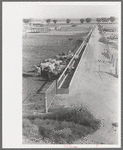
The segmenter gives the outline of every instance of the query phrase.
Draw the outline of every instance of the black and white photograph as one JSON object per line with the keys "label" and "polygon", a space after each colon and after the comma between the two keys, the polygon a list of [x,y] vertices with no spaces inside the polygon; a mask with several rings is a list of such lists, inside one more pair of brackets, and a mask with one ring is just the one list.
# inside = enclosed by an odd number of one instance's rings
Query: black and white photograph
{"label": "black and white photograph", "polygon": [[[121,148],[121,60],[121,2],[86,2],[4,2],[2,6],[3,10],[2,24],[3,30],[3,80],[4,84],[3,93],[3,146],[6,148],[10,147],[27,148]],[[12,136],[13,134],[13,144],[12,141]]]}

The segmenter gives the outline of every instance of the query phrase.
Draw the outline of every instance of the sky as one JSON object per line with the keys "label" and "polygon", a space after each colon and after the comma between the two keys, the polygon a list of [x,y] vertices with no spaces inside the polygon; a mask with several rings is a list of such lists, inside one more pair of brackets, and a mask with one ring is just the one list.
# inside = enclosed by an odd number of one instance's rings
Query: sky
{"label": "sky", "polygon": [[22,17],[25,18],[36,18],[40,19],[51,18],[80,18],[93,17],[91,18],[100,17],[106,17],[115,16],[117,17],[120,10],[120,2],[12,2],[8,4],[9,10],[11,10],[15,9],[16,13],[21,12]]}

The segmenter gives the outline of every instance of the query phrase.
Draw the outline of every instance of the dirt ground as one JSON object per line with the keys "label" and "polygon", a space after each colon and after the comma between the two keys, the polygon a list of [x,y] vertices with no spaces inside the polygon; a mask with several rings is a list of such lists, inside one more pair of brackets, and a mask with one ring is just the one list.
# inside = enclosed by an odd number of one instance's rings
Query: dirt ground
{"label": "dirt ground", "polygon": [[[120,130],[119,118],[120,112],[119,112],[121,104],[120,102],[119,91],[119,78],[116,77],[111,71],[112,64],[110,63],[108,59],[103,56],[102,53],[104,50],[104,48],[109,48],[103,43],[99,42],[101,35],[99,34],[98,27],[96,27],[96,28],[92,35],[87,48],[75,72],[71,82],[69,94],[57,95],[54,100],[54,101],[49,110],[52,109],[54,110],[63,107],[63,108],[70,107],[82,106],[86,108],[91,112],[92,112],[95,117],[101,120],[101,128],[94,133],[93,135],[89,135],[86,137],[75,142],[74,144],[96,144],[97,148],[99,147],[98,144],[113,144],[117,145],[119,143],[119,139],[118,135],[120,135],[119,128]],[[116,122],[117,126],[112,125]],[[105,61],[103,62],[99,61],[101,60]]]}

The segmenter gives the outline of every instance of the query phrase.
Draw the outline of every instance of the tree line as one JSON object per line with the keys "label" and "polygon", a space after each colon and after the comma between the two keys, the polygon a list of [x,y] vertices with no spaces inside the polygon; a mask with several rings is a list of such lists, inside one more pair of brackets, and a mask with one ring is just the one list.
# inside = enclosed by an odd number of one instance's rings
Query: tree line
{"label": "tree line", "polygon": [[108,21],[113,22],[117,19],[116,18],[112,16],[109,18],[104,17],[100,18],[97,18],[96,21],[99,22],[110,22]]}
{"label": "tree line", "polygon": [[[109,21],[113,23],[116,19],[116,18],[112,16],[109,18],[104,17],[100,18],[96,18],[96,20],[98,23],[101,22],[109,22]],[[88,23],[89,23],[93,20],[91,18],[87,18],[85,19],[81,18],[80,21],[81,24],[85,22]],[[46,20],[46,21],[48,25],[51,21],[55,22],[53,23],[56,24],[58,20],[54,19],[53,20],[49,19]],[[23,19],[23,22],[27,24],[32,20],[29,19]],[[71,21],[71,19],[66,19],[66,23],[69,24]]]}

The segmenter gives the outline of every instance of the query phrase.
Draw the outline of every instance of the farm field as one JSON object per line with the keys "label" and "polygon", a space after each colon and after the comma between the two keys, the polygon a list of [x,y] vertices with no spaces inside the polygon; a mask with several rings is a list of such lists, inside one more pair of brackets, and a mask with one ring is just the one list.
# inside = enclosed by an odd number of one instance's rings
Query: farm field
{"label": "farm field", "polygon": [[[83,40],[90,30],[94,25],[90,24],[88,25],[81,25],[74,27],[64,27],[65,30],[68,30],[66,31],[52,31],[48,33],[27,33],[26,36],[23,36],[23,48],[22,52],[23,58],[23,66],[22,70],[23,74],[23,100],[29,96],[34,93],[39,89],[41,88],[45,81],[44,79],[38,77],[34,77],[34,74],[32,66],[35,65],[39,64],[42,61],[47,58],[52,58],[56,55],[62,52],[63,52],[67,53],[70,49],[71,50],[74,52],[75,52],[81,43],[80,38],[83,38]],[[28,75],[25,74],[30,74]]]}

